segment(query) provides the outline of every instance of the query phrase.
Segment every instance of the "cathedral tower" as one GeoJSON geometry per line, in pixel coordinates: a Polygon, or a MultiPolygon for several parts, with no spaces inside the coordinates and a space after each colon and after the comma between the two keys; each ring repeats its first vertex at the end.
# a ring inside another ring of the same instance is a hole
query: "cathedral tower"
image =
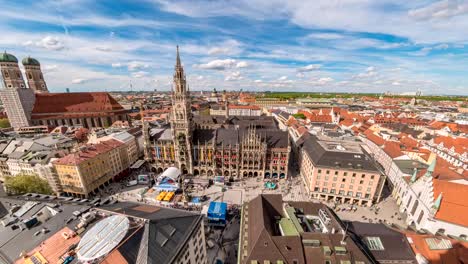
{"type": "Polygon", "coordinates": [[[18,61],[16,57],[5,52],[0,55],[0,66],[3,79],[4,88],[8,89],[17,88],[26,88],[24,80],[22,74],[18,65],[18,61]]]}
{"type": "Polygon", "coordinates": [[[186,81],[186,77],[180,59],[178,45],[177,48],[177,53],[175,71],[173,78],[171,125],[173,134],[175,151],[175,157],[180,169],[184,173],[193,173],[192,150],[192,135],[193,129],[191,107],[191,100],[186,81]]]}
{"type": "Polygon", "coordinates": [[[22,59],[22,63],[25,69],[26,77],[28,83],[28,87],[33,90],[37,93],[46,92],[48,92],[47,86],[45,81],[41,70],[39,61],[33,58],[29,57],[22,59]]]}
{"type": "Polygon", "coordinates": [[[31,114],[35,100],[34,92],[26,87],[24,81],[23,77],[18,65],[18,61],[16,57],[5,52],[0,55],[0,69],[1,73],[0,86],[4,86],[0,90],[0,98],[2,101],[8,117],[11,126],[15,129],[31,125],[31,114]]]}

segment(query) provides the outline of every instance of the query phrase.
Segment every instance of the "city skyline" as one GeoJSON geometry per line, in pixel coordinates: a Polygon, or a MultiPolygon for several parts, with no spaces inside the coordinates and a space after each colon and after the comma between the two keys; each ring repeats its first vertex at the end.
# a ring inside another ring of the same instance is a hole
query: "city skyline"
{"type": "Polygon", "coordinates": [[[9,3],[0,11],[1,31],[6,38],[0,39],[0,47],[20,59],[30,56],[40,60],[50,91],[62,92],[69,88],[73,91],[103,91],[130,90],[130,82],[135,90],[170,90],[175,56],[175,46],[179,44],[190,90],[221,90],[335,92],[414,92],[419,89],[425,94],[442,94],[467,95],[466,59],[468,55],[467,37],[463,29],[468,27],[468,4],[462,1],[350,1],[345,3],[322,1],[312,3],[289,1],[208,1],[141,1],[135,4],[129,1],[120,1],[119,5],[103,2],[65,0],[55,1],[9,3]]]}

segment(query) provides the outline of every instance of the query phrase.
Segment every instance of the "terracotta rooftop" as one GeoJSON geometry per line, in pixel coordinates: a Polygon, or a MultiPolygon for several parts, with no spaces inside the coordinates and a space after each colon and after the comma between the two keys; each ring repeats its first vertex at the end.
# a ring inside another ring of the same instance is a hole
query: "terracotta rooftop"
{"type": "Polygon", "coordinates": [[[48,114],[53,115],[64,113],[70,114],[71,113],[81,114],[86,113],[97,113],[121,111],[126,111],[109,93],[103,92],[83,92],[81,93],[40,93],[36,94],[36,99],[32,113],[32,116],[38,118],[48,114]]]}
{"type": "Polygon", "coordinates": [[[436,237],[432,235],[423,235],[414,233],[410,231],[406,231],[405,234],[412,242],[410,244],[415,254],[419,254],[423,256],[429,263],[434,264],[457,263],[468,263],[468,242],[463,242],[443,237],[442,239],[446,239],[450,241],[452,245],[451,249],[440,250],[436,250],[430,249],[426,239],[430,239],[433,238],[437,239],[441,239],[441,237],[436,237]]]}
{"type": "Polygon", "coordinates": [[[440,193],[442,193],[442,200],[440,208],[436,213],[435,218],[441,220],[452,223],[458,224],[464,226],[468,226],[468,199],[462,199],[468,197],[468,185],[460,184],[441,180],[437,179],[433,179],[434,193],[434,197],[436,200],[440,193]]]}
{"type": "MultiPolygon", "coordinates": [[[[67,252],[68,248],[72,245],[78,243],[81,237],[77,236],[67,239],[65,239],[61,234],[65,232],[69,233],[73,232],[69,227],[65,227],[53,235],[27,254],[29,257],[36,254],[40,254],[48,263],[58,263],[59,258],[67,252]]],[[[28,258],[20,258],[14,263],[18,264],[37,263],[33,262],[28,258]]]]}
{"type": "Polygon", "coordinates": [[[373,131],[369,130],[365,130],[363,134],[365,135],[367,139],[371,141],[377,145],[380,146],[384,145],[386,141],[382,138],[381,137],[374,134],[373,131]]]}
{"type": "Polygon", "coordinates": [[[385,153],[389,155],[392,158],[396,158],[404,155],[405,154],[401,151],[400,144],[397,142],[391,141],[387,141],[385,144],[383,149],[385,153]]]}
{"type": "Polygon", "coordinates": [[[229,105],[228,108],[231,109],[247,109],[256,110],[260,110],[260,107],[259,107],[255,105],[229,105]]]}
{"type": "Polygon", "coordinates": [[[121,142],[114,139],[103,141],[97,144],[87,145],[84,149],[74,153],[68,154],[68,155],[53,162],[54,164],[61,165],[77,165],[85,161],[93,158],[99,155],[107,152],[115,148],[124,144],[121,142]]]}
{"type": "Polygon", "coordinates": [[[444,147],[448,149],[453,149],[457,153],[461,155],[462,155],[467,152],[468,144],[468,138],[464,137],[453,137],[439,136],[434,138],[434,143],[438,145],[440,144],[444,147]]]}

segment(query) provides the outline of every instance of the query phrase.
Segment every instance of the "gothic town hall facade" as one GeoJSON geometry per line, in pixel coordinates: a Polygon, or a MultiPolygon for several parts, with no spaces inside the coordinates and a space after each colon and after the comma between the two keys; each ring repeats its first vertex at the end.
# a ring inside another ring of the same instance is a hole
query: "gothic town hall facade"
{"type": "Polygon", "coordinates": [[[185,73],[180,60],[179,52],[177,49],[177,56],[174,77],[173,75],[172,108],[169,124],[152,124],[144,121],[143,130],[145,142],[145,158],[150,163],[152,171],[159,173],[170,167],[178,167],[183,173],[203,177],[223,176],[233,179],[248,177],[275,178],[280,179],[287,177],[291,147],[288,132],[279,129],[274,118],[267,116],[227,116],[210,116],[192,115],[190,93],[186,81],[185,73]]]}

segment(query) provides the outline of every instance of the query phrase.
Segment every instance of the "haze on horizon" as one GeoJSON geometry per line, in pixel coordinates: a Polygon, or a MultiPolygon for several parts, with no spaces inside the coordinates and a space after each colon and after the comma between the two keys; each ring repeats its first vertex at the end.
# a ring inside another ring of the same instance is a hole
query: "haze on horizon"
{"type": "Polygon", "coordinates": [[[460,0],[430,1],[424,0],[407,1],[395,0],[310,1],[244,0],[237,1],[215,0],[189,0],[103,1],[79,0],[12,1],[0,0],[2,7],[0,11],[0,48],[14,55],[20,60],[28,55],[40,60],[50,90],[58,92],[69,88],[73,91],[105,91],[130,90],[130,82],[135,90],[170,90],[175,59],[175,46],[180,45],[181,56],[191,90],[217,90],[278,91],[383,93],[388,91],[396,93],[413,92],[419,89],[426,95],[433,94],[468,95],[468,34],[468,2],[460,0]]]}

